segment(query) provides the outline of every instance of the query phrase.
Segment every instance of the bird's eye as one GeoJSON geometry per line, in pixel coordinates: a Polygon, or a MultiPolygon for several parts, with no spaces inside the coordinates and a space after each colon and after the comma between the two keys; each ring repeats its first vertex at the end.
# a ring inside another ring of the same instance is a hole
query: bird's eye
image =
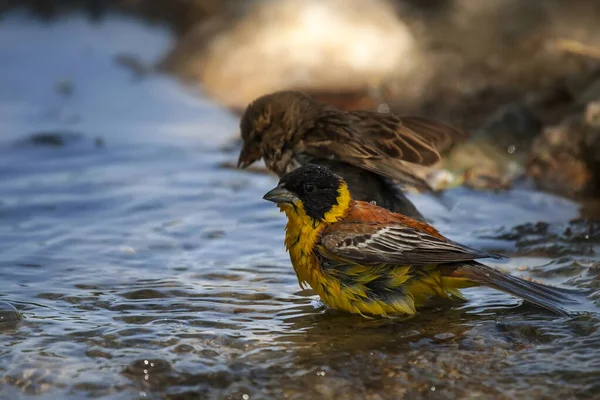
{"type": "Polygon", "coordinates": [[[314,191],[316,189],[314,185],[309,183],[307,184],[305,184],[304,187],[305,192],[309,193],[314,191]]]}

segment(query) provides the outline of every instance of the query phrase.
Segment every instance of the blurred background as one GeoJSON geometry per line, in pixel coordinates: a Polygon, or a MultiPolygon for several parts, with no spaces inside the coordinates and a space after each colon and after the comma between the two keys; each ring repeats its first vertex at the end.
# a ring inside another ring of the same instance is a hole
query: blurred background
{"type": "Polygon", "coordinates": [[[600,319],[591,311],[600,299],[600,0],[2,0],[0,12],[0,398],[83,398],[342,398],[347,399],[446,398],[590,398],[600,390],[600,319]],[[459,242],[512,256],[500,269],[553,284],[591,289],[593,305],[582,316],[559,320],[504,295],[483,289],[468,289],[469,303],[426,313],[407,322],[367,321],[326,311],[309,290],[300,292],[283,246],[283,217],[260,197],[276,183],[276,178],[259,170],[239,171],[232,167],[239,153],[239,115],[253,98],[281,89],[298,89],[346,110],[365,109],[424,116],[467,129],[472,139],[449,150],[432,180],[453,201],[450,209],[426,195],[411,193],[411,200],[445,234],[459,242]]]}

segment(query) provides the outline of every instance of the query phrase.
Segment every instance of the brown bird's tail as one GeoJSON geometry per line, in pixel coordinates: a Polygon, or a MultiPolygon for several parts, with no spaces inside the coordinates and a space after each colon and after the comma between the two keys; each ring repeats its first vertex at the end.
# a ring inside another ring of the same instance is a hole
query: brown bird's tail
{"type": "Polygon", "coordinates": [[[452,272],[451,276],[455,278],[461,278],[508,293],[536,305],[547,309],[560,315],[567,316],[575,314],[578,310],[571,310],[566,307],[575,308],[582,305],[585,294],[578,290],[572,290],[549,286],[524,279],[500,272],[490,267],[474,261],[460,266],[452,272]]]}

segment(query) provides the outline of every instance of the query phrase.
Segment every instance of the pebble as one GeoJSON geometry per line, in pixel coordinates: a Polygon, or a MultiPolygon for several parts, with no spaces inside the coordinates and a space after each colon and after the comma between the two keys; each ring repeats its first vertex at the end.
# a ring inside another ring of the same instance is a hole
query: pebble
{"type": "Polygon", "coordinates": [[[22,317],[18,310],[13,306],[9,303],[0,301],[0,323],[13,322],[20,321],[22,317]]]}

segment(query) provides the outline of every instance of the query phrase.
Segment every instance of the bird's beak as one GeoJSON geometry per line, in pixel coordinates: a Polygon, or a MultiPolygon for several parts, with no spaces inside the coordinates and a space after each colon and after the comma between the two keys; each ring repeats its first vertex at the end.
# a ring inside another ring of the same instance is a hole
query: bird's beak
{"type": "Polygon", "coordinates": [[[237,167],[240,168],[245,168],[251,164],[252,163],[248,161],[247,152],[246,148],[243,148],[240,153],[238,160],[237,167]]]}
{"type": "Polygon", "coordinates": [[[277,204],[284,203],[288,203],[293,204],[294,202],[299,200],[298,197],[288,190],[282,186],[281,184],[264,195],[262,199],[273,202],[277,204]]]}

